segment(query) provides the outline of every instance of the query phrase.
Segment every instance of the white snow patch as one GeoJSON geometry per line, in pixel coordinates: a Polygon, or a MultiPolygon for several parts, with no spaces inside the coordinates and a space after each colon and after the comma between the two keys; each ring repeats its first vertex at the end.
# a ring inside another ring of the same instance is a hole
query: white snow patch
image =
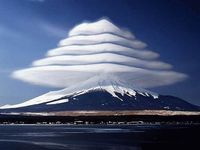
{"type": "Polygon", "coordinates": [[[103,87],[100,87],[105,90],[109,93],[114,97],[118,98],[119,100],[123,101],[123,99],[121,99],[121,98],[117,96],[115,92],[116,92],[113,86],[107,86],[103,87]]]}
{"type": "Polygon", "coordinates": [[[17,108],[24,107],[28,106],[35,105],[48,102],[59,98],[63,97],[63,95],[58,95],[60,94],[56,95],[52,94],[54,92],[49,92],[45,94],[32,99],[19,104],[11,105],[5,105],[1,107],[0,108],[1,109],[17,108]]]}
{"type": "Polygon", "coordinates": [[[59,100],[47,103],[46,105],[48,105],[59,104],[69,102],[69,99],[61,99],[63,100],[59,100]]]}
{"type": "Polygon", "coordinates": [[[138,92],[137,90],[137,93],[143,96],[148,97],[152,96],[154,99],[158,99],[159,95],[155,93],[148,93],[138,92]]]}
{"type": "Polygon", "coordinates": [[[146,96],[144,93],[140,92],[137,93],[141,95],[143,96],[146,96]]]}
{"type": "Polygon", "coordinates": [[[152,95],[154,99],[158,99],[159,95],[156,95],[152,94],[152,95]]]}
{"type": "Polygon", "coordinates": [[[169,106],[165,106],[164,109],[170,109],[170,107],[169,106]]]}

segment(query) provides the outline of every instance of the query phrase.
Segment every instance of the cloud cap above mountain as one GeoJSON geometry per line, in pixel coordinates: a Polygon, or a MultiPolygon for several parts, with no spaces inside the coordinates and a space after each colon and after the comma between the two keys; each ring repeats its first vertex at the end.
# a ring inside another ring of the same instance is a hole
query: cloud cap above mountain
{"type": "Polygon", "coordinates": [[[47,51],[47,58],[34,61],[31,67],[13,72],[12,77],[34,84],[55,87],[69,87],[75,84],[81,84],[85,83],[90,84],[88,81],[92,79],[98,84],[106,80],[111,80],[114,82],[126,85],[132,85],[145,88],[161,86],[172,84],[183,80],[188,76],[184,74],[172,71],[172,65],[156,60],[160,55],[147,49],[146,50],[147,44],[137,39],[130,31],[119,28],[107,19],[102,19],[92,23],[83,23],[74,27],[69,33],[68,37],[60,42],[58,48],[47,51]]]}

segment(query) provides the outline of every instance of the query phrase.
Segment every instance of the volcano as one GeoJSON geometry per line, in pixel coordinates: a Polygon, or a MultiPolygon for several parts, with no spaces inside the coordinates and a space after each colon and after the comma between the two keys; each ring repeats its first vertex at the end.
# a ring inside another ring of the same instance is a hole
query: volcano
{"type": "Polygon", "coordinates": [[[58,91],[53,91],[22,103],[14,105],[6,105],[1,107],[0,110],[1,113],[18,113],[31,112],[35,113],[44,112],[46,113],[70,111],[81,111],[79,112],[88,111],[86,112],[95,111],[130,111],[157,110],[162,111],[160,110],[173,111],[200,111],[199,107],[189,103],[179,98],[173,96],[169,96],[161,95],[145,90],[137,88],[133,89],[127,88],[121,86],[113,85],[108,86],[99,86],[87,89],[83,89],[72,93],[68,93],[69,89],[65,89],[58,91]]]}
{"type": "Polygon", "coordinates": [[[68,112],[67,115],[71,115],[73,112],[85,114],[89,112],[107,112],[111,113],[115,111],[151,111],[163,111],[167,112],[184,111],[199,111],[199,107],[191,104],[177,97],[161,95],[145,90],[149,88],[173,84],[181,81],[187,78],[187,75],[172,70],[173,66],[158,59],[159,54],[148,49],[147,44],[139,40],[128,30],[119,27],[113,24],[109,19],[104,18],[94,22],[85,22],[76,26],[68,33],[68,37],[60,41],[57,48],[48,51],[45,58],[34,61],[30,68],[21,69],[13,72],[12,77],[29,83],[54,87],[61,88],[64,90],[54,91],[16,105],[5,105],[0,108],[0,113],[47,113],[68,112]]]}

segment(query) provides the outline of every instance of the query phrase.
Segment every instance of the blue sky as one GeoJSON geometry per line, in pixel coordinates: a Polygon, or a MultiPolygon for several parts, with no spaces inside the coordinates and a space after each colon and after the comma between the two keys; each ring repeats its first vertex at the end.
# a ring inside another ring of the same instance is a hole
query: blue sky
{"type": "Polygon", "coordinates": [[[66,37],[69,30],[76,25],[86,20],[91,21],[95,21],[100,18],[106,16],[112,20],[116,24],[122,27],[126,27],[134,33],[137,38],[149,45],[149,49],[153,50],[161,55],[160,59],[173,65],[175,70],[186,74],[190,77],[183,82],[168,86],[155,88],[150,90],[163,94],[173,95],[184,99],[192,103],[200,105],[200,83],[199,79],[200,73],[200,66],[199,62],[200,58],[200,40],[200,3],[195,0],[191,1],[187,0],[152,0],[150,1],[142,0],[94,0],[11,0],[0,0],[0,105],[9,103],[11,104],[18,103],[31,98],[38,96],[51,90],[58,90],[56,89],[33,85],[17,80],[11,78],[10,75],[15,70],[29,67],[33,60],[43,58],[47,50],[57,47],[58,41],[66,37]]]}

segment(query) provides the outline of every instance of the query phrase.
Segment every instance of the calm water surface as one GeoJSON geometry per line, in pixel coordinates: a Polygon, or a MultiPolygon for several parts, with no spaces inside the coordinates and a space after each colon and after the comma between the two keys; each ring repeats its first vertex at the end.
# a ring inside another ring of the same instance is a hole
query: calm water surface
{"type": "Polygon", "coordinates": [[[170,150],[175,149],[179,150],[184,149],[191,149],[189,150],[197,149],[199,150],[200,142],[200,127],[192,125],[0,125],[0,150],[66,150],[113,150],[117,149],[122,150],[130,150],[161,149],[168,149],[170,150]]]}

